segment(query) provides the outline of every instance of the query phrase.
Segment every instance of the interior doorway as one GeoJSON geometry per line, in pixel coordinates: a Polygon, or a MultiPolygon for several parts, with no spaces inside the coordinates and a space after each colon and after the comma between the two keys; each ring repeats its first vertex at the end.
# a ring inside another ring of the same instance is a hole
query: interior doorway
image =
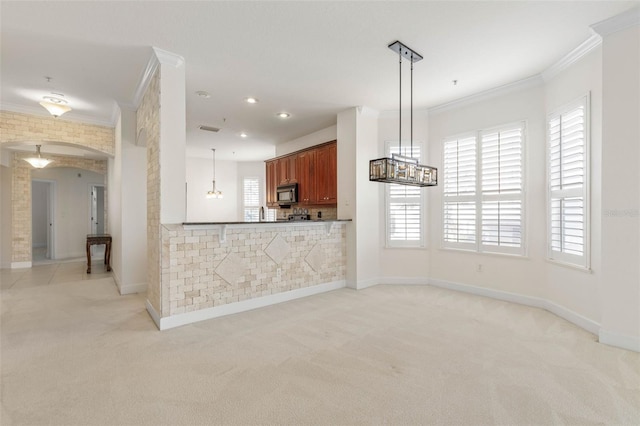
{"type": "Polygon", "coordinates": [[[105,212],[104,193],[105,189],[104,185],[98,184],[92,184],[90,187],[90,194],[91,206],[90,210],[91,230],[91,234],[105,234],[105,218],[104,214],[105,212]]]}
{"type": "MultiPolygon", "coordinates": [[[[90,184],[90,219],[91,223],[90,226],[91,234],[105,234],[105,186],[102,184],[90,184]]],[[[105,247],[104,245],[93,245],[90,247],[91,253],[91,258],[100,258],[104,257],[105,247]]]]}
{"type": "Polygon", "coordinates": [[[56,189],[56,182],[51,180],[39,179],[32,179],[32,261],[35,263],[55,259],[55,239],[54,214],[56,189]]]}

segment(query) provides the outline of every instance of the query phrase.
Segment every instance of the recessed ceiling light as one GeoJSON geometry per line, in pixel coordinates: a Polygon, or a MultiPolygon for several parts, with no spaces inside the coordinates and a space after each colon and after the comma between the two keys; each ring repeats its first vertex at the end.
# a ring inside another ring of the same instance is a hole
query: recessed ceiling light
{"type": "Polygon", "coordinates": [[[286,112],[281,112],[276,115],[280,118],[281,118],[285,119],[290,117],[290,114],[286,112]]]}
{"type": "Polygon", "coordinates": [[[208,92],[204,91],[196,91],[195,93],[198,97],[205,98],[210,98],[211,96],[208,92]]]}
{"type": "Polygon", "coordinates": [[[244,132],[241,132],[243,133],[240,133],[240,137],[245,138],[249,136],[244,132]]]}
{"type": "Polygon", "coordinates": [[[258,99],[253,97],[249,97],[245,99],[246,102],[251,104],[255,104],[258,103],[258,99]]]}

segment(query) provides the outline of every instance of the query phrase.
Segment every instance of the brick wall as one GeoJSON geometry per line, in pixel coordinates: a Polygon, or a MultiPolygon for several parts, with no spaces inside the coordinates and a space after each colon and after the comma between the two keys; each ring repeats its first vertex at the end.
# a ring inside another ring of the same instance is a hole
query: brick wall
{"type": "Polygon", "coordinates": [[[162,317],[180,314],[245,300],[346,279],[346,225],[340,222],[330,223],[331,229],[327,234],[327,223],[260,225],[253,227],[227,227],[226,239],[223,243],[220,237],[221,227],[217,226],[210,229],[186,229],[181,225],[162,225],[162,255],[163,259],[162,286],[169,290],[162,295],[162,317]],[[278,268],[282,272],[278,278],[278,268]]]}
{"type": "Polygon", "coordinates": [[[157,312],[161,312],[164,307],[161,303],[160,273],[161,269],[160,210],[161,205],[160,192],[160,114],[160,69],[158,68],[153,76],[137,111],[137,135],[142,132],[146,135],[147,159],[147,255],[148,259],[147,270],[147,298],[157,312]]]}
{"type": "Polygon", "coordinates": [[[44,117],[7,111],[0,111],[0,142],[4,143],[11,142],[28,142],[34,145],[38,142],[58,142],[69,143],[86,147],[111,155],[115,154],[115,129],[110,127],[66,121],[60,118],[44,117]]]}
{"type": "MultiPolygon", "coordinates": [[[[30,262],[32,258],[32,222],[31,171],[35,169],[28,163],[21,159],[33,156],[33,153],[17,152],[13,155],[12,192],[12,262],[30,262]]],[[[106,160],[97,160],[46,154],[47,158],[54,160],[47,168],[58,167],[69,167],[87,170],[102,174],[106,177],[107,165],[106,160]]],[[[107,218],[106,213],[107,200],[105,191],[105,222],[107,218]]]]}
{"type": "MultiPolygon", "coordinates": [[[[53,143],[63,143],[77,145],[107,154],[113,155],[115,150],[115,129],[110,127],[80,123],[68,121],[58,118],[37,116],[7,111],[0,111],[0,143],[27,143],[31,145],[53,143]]],[[[19,152],[13,156],[12,191],[12,262],[28,262],[32,261],[31,244],[32,227],[31,220],[31,174],[32,166],[21,160],[34,154],[19,152]]],[[[76,157],[59,156],[47,154],[46,157],[56,160],[49,167],[73,167],[92,171],[104,174],[106,184],[106,160],[92,160],[76,157]]]]}

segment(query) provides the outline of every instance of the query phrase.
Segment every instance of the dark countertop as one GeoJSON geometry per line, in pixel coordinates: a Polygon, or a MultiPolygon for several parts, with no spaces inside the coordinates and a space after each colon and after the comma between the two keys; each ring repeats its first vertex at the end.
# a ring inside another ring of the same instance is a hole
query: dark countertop
{"type": "Polygon", "coordinates": [[[275,225],[302,224],[308,223],[307,224],[329,223],[336,222],[351,222],[351,219],[322,219],[320,220],[300,220],[296,221],[282,220],[273,221],[253,222],[188,222],[184,222],[181,224],[185,226],[198,225],[275,225]]]}

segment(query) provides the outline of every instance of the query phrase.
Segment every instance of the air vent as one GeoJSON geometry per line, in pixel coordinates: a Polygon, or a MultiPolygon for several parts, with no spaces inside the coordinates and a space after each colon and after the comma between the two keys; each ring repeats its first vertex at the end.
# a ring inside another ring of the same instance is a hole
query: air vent
{"type": "Polygon", "coordinates": [[[215,127],[208,126],[202,125],[200,125],[199,128],[201,130],[213,132],[219,132],[220,129],[215,127]]]}

